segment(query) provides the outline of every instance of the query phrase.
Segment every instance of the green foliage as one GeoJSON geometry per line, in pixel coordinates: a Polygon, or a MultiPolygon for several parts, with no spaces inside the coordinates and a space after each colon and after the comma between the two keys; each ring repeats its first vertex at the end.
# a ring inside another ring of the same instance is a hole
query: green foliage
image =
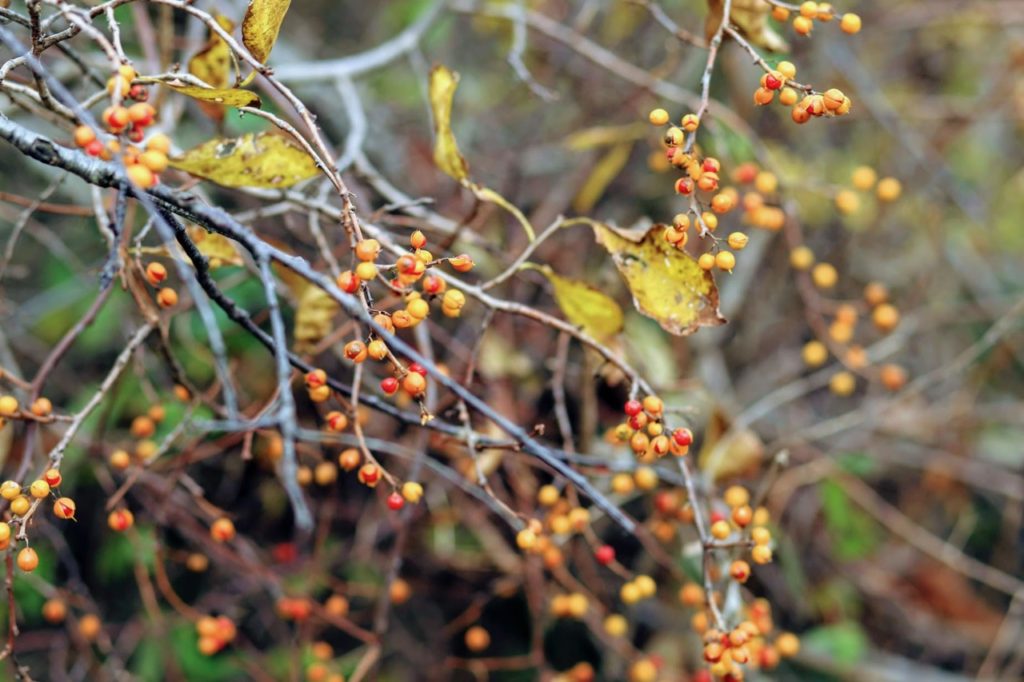
{"type": "Polygon", "coordinates": [[[865,513],[855,506],[841,486],[834,481],[826,479],[818,487],[818,491],[829,539],[835,556],[842,561],[850,561],[865,558],[877,548],[880,540],[880,532],[874,521],[865,513]]]}

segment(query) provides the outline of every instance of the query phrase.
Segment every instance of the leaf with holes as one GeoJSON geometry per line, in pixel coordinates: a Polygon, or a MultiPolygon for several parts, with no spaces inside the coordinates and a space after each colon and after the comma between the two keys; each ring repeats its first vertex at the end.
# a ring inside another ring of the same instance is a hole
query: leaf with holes
{"type": "Polygon", "coordinates": [[[645,230],[625,230],[590,220],[598,242],[608,250],[632,294],[635,306],[642,313],[655,320],[669,333],[687,336],[703,326],[718,326],[726,321],[718,309],[718,291],[712,275],[700,268],[694,258],[668,243],[664,237],[665,225],[655,225],[645,230]]]}
{"type": "Polygon", "coordinates": [[[237,138],[216,138],[190,150],[169,162],[172,167],[227,187],[285,188],[318,175],[319,171],[315,160],[289,139],[275,133],[248,134],[237,138]]]}

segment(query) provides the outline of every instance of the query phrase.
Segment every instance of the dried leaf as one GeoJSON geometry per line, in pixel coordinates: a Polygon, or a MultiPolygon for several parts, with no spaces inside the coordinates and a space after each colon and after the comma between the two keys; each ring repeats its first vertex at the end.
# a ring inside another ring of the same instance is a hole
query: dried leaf
{"type": "MultiPolygon", "coordinates": [[[[240,107],[252,107],[259,108],[261,104],[261,99],[256,93],[238,88],[204,88],[199,86],[186,84],[179,81],[162,81],[161,84],[171,88],[177,92],[198,100],[203,104],[215,106],[223,113],[223,106],[240,107]]],[[[207,112],[207,107],[202,108],[207,112]]]]}
{"type": "Polygon", "coordinates": [[[595,164],[590,174],[578,192],[572,203],[573,209],[578,213],[588,213],[603,196],[607,188],[619,174],[628,161],[634,145],[630,142],[615,145],[595,164]]]}
{"type": "Polygon", "coordinates": [[[612,298],[588,284],[581,281],[565,278],[557,274],[549,266],[525,263],[523,267],[536,270],[545,275],[552,284],[555,299],[566,318],[595,339],[603,342],[616,335],[622,330],[624,317],[621,309],[612,298]]]}
{"type": "MultiPolygon", "coordinates": [[[[786,40],[775,31],[768,20],[773,6],[766,0],[732,0],[730,12],[730,20],[753,45],[775,52],[789,53],[790,47],[786,40]]],[[[705,26],[706,37],[709,41],[721,25],[723,11],[723,0],[708,0],[709,12],[705,26]]]]}
{"type": "Polygon", "coordinates": [[[214,269],[226,265],[242,265],[243,261],[235,243],[226,237],[217,233],[209,232],[200,226],[193,226],[187,229],[189,237],[203,255],[207,258],[210,268],[214,269]]]}
{"type": "Polygon", "coordinates": [[[277,39],[283,21],[291,3],[291,0],[251,0],[242,23],[242,36],[244,45],[259,62],[265,63],[271,52],[277,39]]]}
{"type": "Polygon", "coordinates": [[[701,269],[690,255],[673,247],[663,238],[664,225],[656,225],[644,231],[624,230],[590,220],[598,242],[608,250],[632,293],[635,306],[640,312],[657,321],[665,330],[677,335],[689,335],[702,326],[718,326],[726,321],[718,309],[718,290],[710,273],[701,269]]]}
{"type": "Polygon", "coordinates": [[[440,169],[472,192],[479,200],[495,204],[512,214],[521,225],[531,241],[535,240],[535,233],[529,221],[519,209],[497,192],[472,182],[469,178],[469,168],[468,163],[459,151],[457,142],[451,128],[451,118],[454,96],[459,80],[459,75],[442,65],[437,65],[431,70],[429,82],[429,96],[434,122],[435,141],[434,152],[434,161],[440,169]]]}
{"type": "Polygon", "coordinates": [[[764,458],[765,448],[760,438],[754,431],[744,428],[735,430],[721,412],[715,411],[712,415],[704,434],[703,444],[698,459],[701,470],[712,480],[717,483],[756,471],[764,458]]]}
{"type": "Polygon", "coordinates": [[[468,164],[459,151],[457,143],[451,128],[451,116],[454,96],[459,80],[459,75],[441,64],[433,68],[430,74],[429,95],[434,121],[435,140],[434,153],[434,161],[442,171],[459,182],[468,181],[468,164]]]}
{"type": "Polygon", "coordinates": [[[285,188],[315,176],[319,173],[316,161],[289,139],[272,133],[257,133],[235,138],[216,138],[190,150],[180,157],[171,160],[170,166],[227,187],[285,188]]]}
{"type": "MultiPolygon", "coordinates": [[[[207,42],[201,50],[188,61],[188,72],[202,81],[216,89],[225,89],[231,85],[232,56],[229,45],[216,33],[210,30],[207,42]]],[[[215,120],[221,120],[224,115],[224,107],[216,103],[206,103],[201,101],[200,108],[209,116],[215,120]]],[[[229,19],[221,15],[215,15],[215,20],[219,26],[229,33],[234,29],[235,24],[229,19]]]]}

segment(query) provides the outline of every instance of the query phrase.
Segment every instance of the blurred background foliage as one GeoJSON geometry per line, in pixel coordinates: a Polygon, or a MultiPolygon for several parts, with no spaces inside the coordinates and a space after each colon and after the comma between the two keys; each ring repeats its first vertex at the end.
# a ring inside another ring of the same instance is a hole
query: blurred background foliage
{"type": "MultiPolygon", "coordinates": [[[[823,24],[809,41],[790,38],[801,81],[839,87],[855,101],[852,116],[796,127],[783,107],[755,108],[750,98],[761,74],[737,46],[725,43],[711,94],[750,125],[745,131],[711,120],[700,143],[729,169],[757,154],[769,160],[814,252],[840,269],[836,300],[857,299],[868,280],[886,283],[905,320],[884,351],[918,378],[954,365],[1024,293],[1024,145],[1024,9],[1017,1],[864,1],[835,3],[864,17],[864,30],[852,39],[823,24]],[[901,200],[882,206],[868,193],[849,217],[834,210],[833,197],[863,163],[902,180],[901,200]]],[[[833,397],[822,383],[750,423],[762,443],[791,442],[791,462],[769,495],[779,541],[776,564],[756,571],[750,589],[770,599],[779,627],[804,633],[803,654],[768,679],[967,679],[977,670],[1003,625],[1010,598],[914,548],[892,523],[891,508],[971,558],[1018,578],[1024,570],[1022,507],[1024,500],[1024,335],[1018,318],[999,341],[922,393],[890,405],[879,387],[863,384],[852,398],[833,397]],[[809,443],[800,434],[820,423],[860,408],[866,412],[857,426],[809,443]]],[[[581,55],[583,39],[669,83],[696,92],[706,53],[673,40],[642,7],[626,2],[535,0],[528,7],[575,32],[569,45],[530,30],[525,64],[558,99],[544,103],[517,79],[505,60],[511,43],[510,22],[487,15],[509,3],[479,3],[482,12],[443,10],[408,57],[357,79],[367,123],[364,152],[385,177],[412,197],[433,197],[437,212],[468,224],[481,238],[468,247],[486,274],[496,274],[526,242],[506,215],[474,211],[470,197],[434,167],[426,72],[436,62],[461,72],[453,126],[474,175],[525,210],[537,227],[579,211],[619,225],[668,219],[681,208],[669,178],[649,163],[660,150],[657,132],[640,123],[653,105],[684,112],[581,55]]],[[[228,680],[248,678],[254,664],[278,680],[294,675],[312,633],[274,620],[270,598],[229,563],[190,573],[180,560],[195,541],[139,489],[129,497],[140,512],[137,532],[118,536],[106,528],[104,505],[115,483],[102,463],[113,447],[126,446],[129,421],[156,402],[167,409],[157,442],[185,415],[157,355],[140,356],[67,456],[64,490],[78,501],[78,523],[61,529],[43,523],[39,571],[15,582],[25,661],[77,661],[61,628],[44,623],[39,609],[55,588],[78,593],[76,609],[100,613],[123,666],[140,679],[228,680]],[[240,624],[248,646],[210,658],[197,653],[193,626],[162,604],[151,614],[139,591],[159,560],[178,594],[199,610],[229,612],[240,624]]],[[[730,422],[773,391],[805,376],[799,347],[811,337],[781,234],[758,233],[756,255],[740,254],[736,276],[718,276],[729,325],[684,339],[671,337],[633,310],[616,271],[585,227],[553,235],[532,259],[613,294],[628,312],[620,347],[676,407],[689,409],[702,432],[714,414],[730,422]]],[[[292,591],[321,598],[340,583],[349,585],[356,620],[369,621],[392,536],[381,505],[352,480],[309,492],[331,533],[296,560],[276,561],[272,549],[291,540],[291,519],[283,493],[263,459],[239,460],[240,439],[224,437],[212,451],[180,461],[214,504],[228,510],[292,591]]],[[[380,679],[444,679],[446,658],[468,656],[460,634],[442,626],[493,588],[492,525],[441,496],[431,498],[432,515],[417,518],[403,573],[414,589],[411,601],[396,607],[380,679]]],[[[90,305],[106,248],[89,218],[38,212],[29,219],[1,283],[0,364],[30,371],[90,305]]],[[[355,54],[388,40],[430,9],[429,0],[369,3],[305,0],[292,6],[271,63],[283,65],[355,54]]],[[[544,424],[554,434],[549,377],[553,332],[499,315],[484,335],[479,362],[481,395],[522,424],[544,424]]],[[[46,394],[67,413],[87,401],[135,324],[131,296],[118,289],[48,383],[46,394]]],[[[595,364],[573,349],[568,391],[573,416],[590,415],[578,435],[581,451],[609,454],[600,432],[614,422],[624,388],[594,374],[595,364]]],[[[638,614],[637,646],[693,665],[686,615],[666,583],[664,599],[638,614]]],[[[492,632],[492,656],[526,654],[536,625],[521,592],[486,599],[478,621],[492,632]]],[[[610,680],[622,671],[579,622],[549,621],[543,633],[547,661],[558,670],[588,659],[610,680]]],[[[256,399],[275,389],[265,349],[219,314],[242,395],[256,399]]],[[[194,315],[179,315],[170,327],[173,352],[199,386],[215,379],[203,329],[194,315]]],[[[220,127],[184,102],[185,112],[172,134],[178,147],[266,128],[266,122],[230,111],[220,127]]],[[[295,86],[339,149],[350,127],[338,89],[328,81],[295,86]]],[[[31,197],[56,176],[3,147],[4,193],[31,197]]],[[[260,284],[242,267],[218,269],[216,279],[244,308],[261,310],[260,284]]],[[[557,313],[545,278],[528,272],[507,285],[506,297],[557,313]]],[[[315,259],[313,247],[292,217],[253,220],[254,228],[315,259]]],[[[438,324],[454,365],[475,342],[480,314],[438,324]]],[[[701,33],[705,3],[665,1],[661,6],[682,26],[701,33]]],[[[183,60],[202,43],[201,31],[178,15],[174,46],[183,60]]],[[[316,635],[333,643],[346,673],[355,666],[355,640],[330,628],[316,635]]],[[[63,180],[49,200],[89,206],[88,188],[76,180],[63,180]]],[[[415,436],[381,417],[368,425],[370,435],[408,443],[415,436]]],[[[255,208],[258,200],[207,187],[210,197],[233,211],[255,208]]],[[[0,201],[0,242],[6,243],[23,207],[0,201]]],[[[128,6],[116,10],[129,54],[141,52],[128,6]]],[[[354,173],[353,187],[364,213],[385,203],[354,173]]],[[[619,552],[645,566],[640,548],[607,529],[619,552]]],[[[8,470],[21,451],[10,425],[1,445],[8,470]]],[[[535,679],[537,669],[491,673],[494,680],[535,679]]],[[[243,2],[201,3],[240,17],[243,2]]],[[[645,518],[650,501],[637,499],[626,510],[645,518]]]]}

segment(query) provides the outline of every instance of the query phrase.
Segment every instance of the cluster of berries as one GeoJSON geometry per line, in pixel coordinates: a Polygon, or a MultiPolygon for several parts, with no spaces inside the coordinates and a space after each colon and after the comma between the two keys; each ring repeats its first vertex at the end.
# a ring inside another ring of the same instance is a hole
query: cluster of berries
{"type": "MultiPolygon", "coordinates": [[[[845,33],[851,35],[860,32],[862,21],[859,15],[852,13],[837,15],[831,4],[826,2],[817,2],[808,0],[800,4],[796,9],[796,14],[792,19],[792,25],[795,32],[803,37],[811,34],[816,20],[825,23],[833,21],[838,16],[840,29],[845,33]]],[[[792,12],[790,8],[776,3],[772,10],[772,16],[776,21],[784,22],[790,19],[792,12]]]]}

